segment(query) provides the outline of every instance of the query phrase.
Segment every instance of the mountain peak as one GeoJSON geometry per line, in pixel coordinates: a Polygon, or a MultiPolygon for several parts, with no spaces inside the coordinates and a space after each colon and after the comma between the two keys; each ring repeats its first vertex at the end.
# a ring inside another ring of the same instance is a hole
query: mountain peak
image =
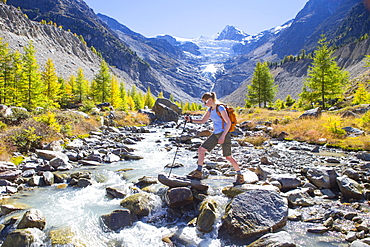
{"type": "Polygon", "coordinates": [[[215,40],[230,40],[241,41],[247,37],[251,36],[247,34],[246,33],[239,29],[234,26],[227,25],[223,30],[218,36],[215,40]]]}

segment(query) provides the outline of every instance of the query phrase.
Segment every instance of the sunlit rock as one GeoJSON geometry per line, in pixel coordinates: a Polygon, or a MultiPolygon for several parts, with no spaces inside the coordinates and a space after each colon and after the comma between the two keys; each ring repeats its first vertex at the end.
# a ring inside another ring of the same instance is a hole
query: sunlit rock
{"type": "Polygon", "coordinates": [[[42,246],[43,244],[43,240],[45,239],[45,235],[40,229],[36,228],[28,228],[26,229],[19,229],[15,230],[8,234],[5,240],[1,246],[4,247],[27,246],[42,246]]]}
{"type": "Polygon", "coordinates": [[[261,190],[253,190],[235,196],[231,202],[227,205],[225,214],[222,218],[222,224],[219,230],[220,235],[228,238],[229,237],[235,239],[246,239],[259,236],[265,233],[279,229],[286,224],[288,216],[288,208],[287,201],[276,192],[275,191],[261,190]]]}
{"type": "Polygon", "coordinates": [[[138,193],[129,196],[122,200],[120,204],[123,207],[128,209],[133,213],[136,215],[141,216],[146,216],[152,211],[153,207],[152,203],[151,202],[151,198],[149,194],[147,193],[138,193]]]}
{"type": "Polygon", "coordinates": [[[17,228],[19,229],[30,228],[37,228],[41,230],[43,230],[45,227],[46,223],[46,219],[42,212],[40,210],[36,209],[30,209],[24,214],[20,222],[19,223],[17,228]]]}
{"type": "Polygon", "coordinates": [[[199,231],[207,233],[212,231],[213,230],[213,226],[215,222],[217,214],[217,203],[215,200],[208,198],[202,202],[199,209],[199,213],[196,224],[199,231]]]}

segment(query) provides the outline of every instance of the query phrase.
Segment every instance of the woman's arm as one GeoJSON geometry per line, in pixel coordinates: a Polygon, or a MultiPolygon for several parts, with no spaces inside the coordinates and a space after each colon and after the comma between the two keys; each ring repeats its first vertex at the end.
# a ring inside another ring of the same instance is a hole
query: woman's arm
{"type": "Polygon", "coordinates": [[[185,116],[185,120],[190,122],[197,123],[201,124],[207,122],[209,120],[210,116],[210,112],[208,109],[204,115],[203,115],[201,119],[193,119],[189,116],[185,116]]]}

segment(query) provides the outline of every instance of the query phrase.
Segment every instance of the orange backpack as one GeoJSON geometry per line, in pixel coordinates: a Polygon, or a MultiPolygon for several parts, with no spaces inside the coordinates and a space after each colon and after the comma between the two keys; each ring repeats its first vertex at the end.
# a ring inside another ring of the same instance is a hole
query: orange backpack
{"type": "Polygon", "coordinates": [[[224,106],[226,110],[230,120],[231,120],[231,126],[229,130],[229,132],[233,132],[235,129],[237,122],[236,116],[235,112],[233,108],[228,106],[225,104],[217,104],[216,109],[217,114],[220,116],[223,122],[222,123],[222,128],[224,128],[225,121],[223,119],[219,110],[218,109],[219,105],[223,105],[224,106]]]}

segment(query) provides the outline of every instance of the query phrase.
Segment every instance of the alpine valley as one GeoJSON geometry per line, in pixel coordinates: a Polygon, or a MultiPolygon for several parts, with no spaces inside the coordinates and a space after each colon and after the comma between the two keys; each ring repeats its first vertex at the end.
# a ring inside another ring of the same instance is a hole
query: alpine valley
{"type": "Polygon", "coordinates": [[[254,35],[247,34],[233,26],[228,26],[213,38],[202,37],[190,40],[165,35],[149,38],[134,32],[124,25],[112,18],[101,14],[96,14],[83,0],[40,0],[34,1],[8,0],[6,4],[0,3],[0,37],[14,50],[27,45],[31,39],[37,51],[37,59],[43,65],[49,58],[53,59],[58,74],[63,77],[67,77],[82,68],[87,78],[91,80],[99,69],[101,58],[89,48],[94,47],[111,67],[113,73],[117,76],[129,87],[135,86],[144,92],[150,87],[152,94],[157,95],[162,91],[167,99],[172,95],[178,101],[197,102],[204,92],[215,91],[222,101],[238,106],[243,106],[248,83],[250,84],[255,65],[259,61],[268,61],[275,65],[270,67],[278,88],[277,98],[283,99],[288,95],[297,98],[301,90],[311,59],[289,59],[304,52],[308,54],[314,50],[321,35],[324,34],[336,48],[334,55],[339,66],[349,71],[352,80],[364,80],[369,71],[364,65],[364,55],[370,54],[370,40],[368,36],[370,29],[370,15],[363,0],[309,0],[295,18],[281,25],[254,35]],[[41,24],[42,20],[55,23],[59,26],[41,24]],[[84,37],[85,44],[73,34],[84,37]]]}

